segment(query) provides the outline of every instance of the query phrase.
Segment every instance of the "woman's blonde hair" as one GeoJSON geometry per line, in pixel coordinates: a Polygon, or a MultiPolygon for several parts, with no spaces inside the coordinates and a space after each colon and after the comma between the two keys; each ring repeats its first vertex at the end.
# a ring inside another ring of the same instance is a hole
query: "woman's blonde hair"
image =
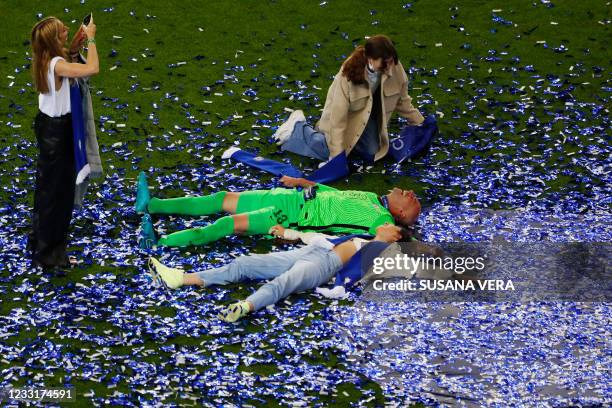
{"type": "Polygon", "coordinates": [[[32,29],[31,35],[32,55],[32,74],[36,90],[41,93],[49,93],[49,85],[47,79],[47,73],[50,61],[54,57],[59,56],[66,58],[67,54],[60,37],[64,26],[62,22],[55,17],[46,17],[38,22],[32,29]]]}

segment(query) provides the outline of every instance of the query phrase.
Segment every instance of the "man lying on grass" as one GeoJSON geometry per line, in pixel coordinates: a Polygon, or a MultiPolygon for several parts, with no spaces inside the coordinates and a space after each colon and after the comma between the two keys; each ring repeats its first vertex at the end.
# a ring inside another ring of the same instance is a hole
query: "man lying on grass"
{"type": "Polygon", "coordinates": [[[301,178],[283,177],[281,181],[287,188],[276,188],[269,190],[257,190],[241,192],[228,192],[222,191],[205,196],[162,199],[150,197],[145,173],[141,173],[138,182],[138,188],[135,208],[138,213],[144,213],[141,235],[140,246],[145,249],[155,245],[176,247],[194,245],[203,245],[233,234],[267,234],[271,227],[277,224],[302,230],[325,231],[336,233],[368,233],[374,235],[378,226],[388,223],[409,226],[414,224],[419,214],[421,206],[414,192],[395,188],[386,195],[380,196],[374,193],[361,191],[342,191],[301,178]],[[176,214],[198,216],[215,214],[223,211],[231,213],[204,227],[188,229],[170,234],[157,240],[150,216],[146,213],[155,214],[176,214]]]}
{"type": "MultiPolygon", "coordinates": [[[[160,284],[172,289],[192,285],[200,286],[221,285],[250,279],[255,280],[270,280],[246,299],[233,304],[222,311],[219,317],[228,322],[234,322],[249,313],[275,303],[291,294],[315,288],[326,283],[338,273],[343,276],[347,266],[354,264],[349,262],[358,252],[362,253],[368,249],[380,252],[388,244],[399,241],[405,241],[411,238],[410,231],[390,224],[383,224],[377,228],[375,237],[352,236],[337,238],[318,233],[302,233],[291,230],[286,230],[280,225],[274,226],[269,232],[276,236],[288,239],[300,239],[308,245],[298,249],[261,255],[257,254],[237,258],[229,264],[221,267],[193,273],[185,273],[181,270],[165,266],[151,256],[148,265],[155,284],[160,284]]],[[[346,271],[356,283],[368,268],[366,264],[359,261],[353,268],[359,271],[346,271]]]]}

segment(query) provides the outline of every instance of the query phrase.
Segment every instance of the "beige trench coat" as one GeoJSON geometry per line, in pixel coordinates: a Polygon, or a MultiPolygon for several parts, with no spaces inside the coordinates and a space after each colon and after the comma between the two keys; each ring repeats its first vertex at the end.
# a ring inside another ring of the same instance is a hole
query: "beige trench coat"
{"type": "MultiPolygon", "coordinates": [[[[348,155],[354,147],[364,130],[370,116],[373,103],[373,97],[368,83],[356,85],[343,76],[340,69],[329,89],[322,115],[316,126],[317,130],[324,132],[330,153],[330,159],[344,150],[348,155]]],[[[381,126],[379,130],[379,149],[373,160],[379,160],[387,154],[389,147],[389,139],[387,131],[387,125],[394,111],[407,119],[410,124],[416,125],[422,123],[424,119],[420,112],[412,104],[411,98],[407,92],[408,78],[400,62],[382,75],[381,80],[382,115],[381,126]]]]}

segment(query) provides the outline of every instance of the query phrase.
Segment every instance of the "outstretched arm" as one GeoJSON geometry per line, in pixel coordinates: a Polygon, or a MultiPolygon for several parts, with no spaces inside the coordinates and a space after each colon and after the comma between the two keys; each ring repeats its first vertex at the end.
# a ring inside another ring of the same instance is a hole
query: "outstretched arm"
{"type": "Polygon", "coordinates": [[[290,188],[298,187],[302,187],[304,188],[313,186],[317,184],[315,182],[308,180],[304,178],[298,178],[287,176],[283,176],[280,180],[282,184],[286,187],[292,187],[290,188]]]}
{"type": "Polygon", "coordinates": [[[332,187],[302,178],[296,178],[288,176],[283,176],[280,180],[282,184],[286,187],[294,188],[295,187],[299,187],[306,188],[311,187],[316,185],[320,191],[335,191],[336,189],[332,187]]]}

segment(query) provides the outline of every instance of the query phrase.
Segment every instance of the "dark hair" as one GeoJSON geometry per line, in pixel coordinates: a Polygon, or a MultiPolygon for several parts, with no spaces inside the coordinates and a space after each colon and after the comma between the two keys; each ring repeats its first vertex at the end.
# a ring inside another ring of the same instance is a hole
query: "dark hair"
{"type": "Polygon", "coordinates": [[[366,83],[365,74],[365,69],[367,64],[368,58],[374,59],[383,58],[383,70],[387,70],[387,61],[392,58],[396,65],[398,62],[397,52],[393,43],[390,38],[384,35],[376,35],[366,40],[365,44],[357,47],[344,63],[342,69],[342,73],[347,79],[355,84],[366,83]]]}

